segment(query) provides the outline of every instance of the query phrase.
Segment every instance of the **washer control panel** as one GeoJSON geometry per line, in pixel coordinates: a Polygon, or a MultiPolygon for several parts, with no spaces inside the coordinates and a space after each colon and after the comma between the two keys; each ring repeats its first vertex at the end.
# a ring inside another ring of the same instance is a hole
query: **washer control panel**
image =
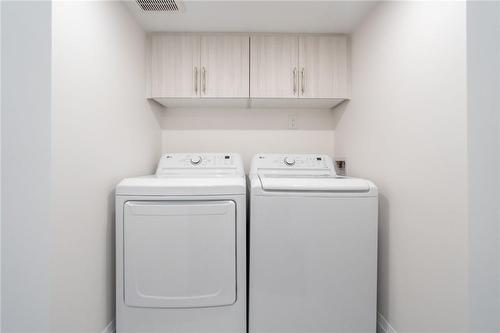
{"type": "Polygon", "coordinates": [[[159,161],[156,175],[167,175],[189,173],[191,174],[197,170],[199,170],[206,174],[214,173],[215,174],[226,174],[230,173],[234,174],[243,173],[243,167],[241,158],[239,155],[231,153],[174,153],[170,154],[164,154],[159,161]]]}
{"type": "Polygon", "coordinates": [[[256,172],[260,169],[270,169],[278,171],[281,170],[301,170],[305,171],[310,170],[321,170],[335,173],[332,158],[326,155],[320,154],[258,154],[253,157],[252,164],[251,173],[256,172]]]}

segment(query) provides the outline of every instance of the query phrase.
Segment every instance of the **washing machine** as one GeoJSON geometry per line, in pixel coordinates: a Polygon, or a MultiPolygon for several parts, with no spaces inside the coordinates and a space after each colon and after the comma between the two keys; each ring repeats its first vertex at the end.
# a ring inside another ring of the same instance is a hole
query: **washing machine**
{"type": "Polygon", "coordinates": [[[378,197],[376,185],[367,180],[337,176],[331,158],[321,154],[313,155],[258,154],[253,159],[249,176],[250,188],[250,213],[249,230],[250,246],[249,269],[249,333],[323,333],[332,332],[345,333],[376,332],[377,262],[377,233],[378,197]]]}
{"type": "Polygon", "coordinates": [[[161,158],[155,175],[122,180],[116,187],[116,321],[117,333],[162,333],[213,332],[246,333],[246,182],[241,157],[235,154],[217,154],[165,154],[161,158]]]}

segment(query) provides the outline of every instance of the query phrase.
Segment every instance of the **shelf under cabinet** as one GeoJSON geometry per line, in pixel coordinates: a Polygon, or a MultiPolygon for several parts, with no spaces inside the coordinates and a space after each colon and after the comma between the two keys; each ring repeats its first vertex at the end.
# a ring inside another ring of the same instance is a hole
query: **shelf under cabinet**
{"type": "Polygon", "coordinates": [[[154,97],[153,100],[168,108],[279,108],[302,109],[308,108],[313,109],[332,109],[348,99],[342,98],[249,98],[172,98],[154,97]]]}

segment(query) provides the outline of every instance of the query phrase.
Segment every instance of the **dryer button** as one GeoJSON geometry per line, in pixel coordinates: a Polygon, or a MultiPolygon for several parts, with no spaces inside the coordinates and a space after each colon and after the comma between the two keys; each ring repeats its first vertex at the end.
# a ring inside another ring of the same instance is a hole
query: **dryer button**
{"type": "Polygon", "coordinates": [[[202,160],[203,159],[199,156],[193,156],[190,161],[192,163],[190,164],[196,165],[200,164],[202,160]]]}

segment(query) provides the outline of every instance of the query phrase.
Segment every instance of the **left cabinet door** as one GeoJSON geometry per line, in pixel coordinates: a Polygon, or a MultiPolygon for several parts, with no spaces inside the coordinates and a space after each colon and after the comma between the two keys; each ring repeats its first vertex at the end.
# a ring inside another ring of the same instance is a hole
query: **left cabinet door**
{"type": "Polygon", "coordinates": [[[201,54],[200,85],[201,97],[232,98],[249,98],[249,35],[207,35],[201,37],[201,54]]]}
{"type": "Polygon", "coordinates": [[[192,35],[153,35],[151,47],[151,91],[152,97],[192,98],[193,97],[200,97],[200,37],[192,35]]]}

